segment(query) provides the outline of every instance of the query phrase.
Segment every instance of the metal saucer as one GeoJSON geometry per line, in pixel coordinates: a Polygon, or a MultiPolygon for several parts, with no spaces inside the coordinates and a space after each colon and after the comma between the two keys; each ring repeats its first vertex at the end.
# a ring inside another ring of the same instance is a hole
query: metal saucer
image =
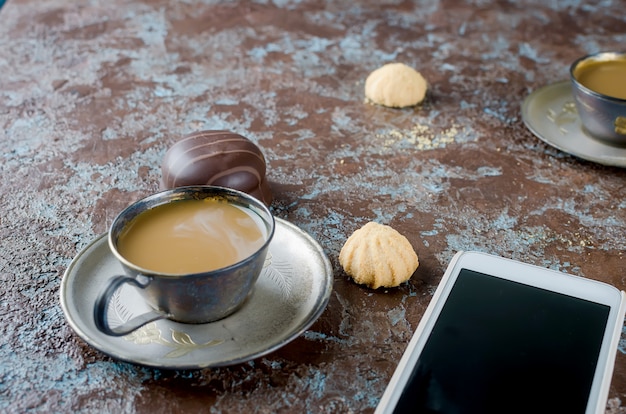
{"type": "Polygon", "coordinates": [[[605,165],[619,167],[626,167],[626,147],[612,146],[590,136],[583,128],[575,107],[570,81],[562,81],[541,88],[531,93],[524,101],[522,107],[522,118],[528,129],[544,142],[562,151],[582,159],[605,165]]]}
{"type": "MultiPolygon", "coordinates": [[[[122,337],[109,336],[97,330],[93,317],[93,306],[98,294],[109,277],[124,273],[121,265],[110,251],[105,233],[82,250],[73,260],[64,274],[60,290],[60,302],[68,323],[80,337],[93,347],[117,359],[150,367],[174,369],[194,369],[233,365],[263,356],[287,344],[308,329],[326,308],[332,290],[333,274],[330,262],[317,242],[297,227],[276,217],[276,228],[262,272],[251,296],[242,308],[227,318],[212,323],[192,325],[162,320],[147,325],[132,333],[122,337]]],[[[123,289],[110,307],[110,319],[121,322],[143,311],[147,306],[139,294],[131,287],[123,289]]]]}

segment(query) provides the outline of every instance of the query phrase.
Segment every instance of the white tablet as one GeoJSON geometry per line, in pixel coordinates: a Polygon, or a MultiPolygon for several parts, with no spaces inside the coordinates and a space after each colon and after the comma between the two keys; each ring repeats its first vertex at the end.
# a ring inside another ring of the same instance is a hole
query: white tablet
{"type": "Polygon", "coordinates": [[[447,269],[376,409],[376,413],[481,413],[604,413],[619,339],[624,320],[625,293],[607,284],[483,253],[461,252],[454,257],[447,269]]]}

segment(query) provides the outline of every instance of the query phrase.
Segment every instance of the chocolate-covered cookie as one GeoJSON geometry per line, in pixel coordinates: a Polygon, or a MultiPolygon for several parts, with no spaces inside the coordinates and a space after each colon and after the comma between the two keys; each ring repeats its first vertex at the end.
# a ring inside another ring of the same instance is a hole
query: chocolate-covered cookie
{"type": "Polygon", "coordinates": [[[263,154],[257,145],[243,136],[227,131],[218,131],[209,130],[192,133],[185,136],[177,142],[166,152],[162,164],[162,187],[167,189],[176,187],[192,185],[213,185],[231,188],[245,192],[255,197],[269,205],[272,200],[271,190],[265,176],[266,172],[266,162],[263,154]]]}

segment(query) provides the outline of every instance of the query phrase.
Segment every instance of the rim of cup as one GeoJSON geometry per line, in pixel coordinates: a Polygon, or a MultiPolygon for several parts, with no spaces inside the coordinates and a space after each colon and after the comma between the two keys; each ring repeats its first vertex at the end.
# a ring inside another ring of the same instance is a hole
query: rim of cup
{"type": "Polygon", "coordinates": [[[626,62],[626,52],[606,51],[599,52],[593,53],[581,57],[575,60],[570,66],[569,72],[571,81],[581,90],[586,93],[595,97],[613,102],[626,104],[626,99],[606,95],[590,89],[578,81],[575,74],[578,65],[585,61],[595,61],[600,62],[607,61],[622,60],[626,62]]]}
{"type": "Polygon", "coordinates": [[[229,271],[233,268],[254,260],[258,253],[266,248],[272,241],[276,226],[274,216],[264,203],[252,196],[244,192],[230,188],[210,185],[192,185],[163,190],[138,199],[125,208],[115,217],[108,231],[108,243],[111,251],[122,264],[146,276],[156,276],[164,278],[176,278],[200,275],[206,276],[210,274],[218,274],[229,271]],[[259,248],[245,258],[227,266],[202,272],[183,274],[175,274],[148,269],[134,264],[118,252],[116,244],[117,238],[114,239],[113,230],[119,225],[119,231],[123,230],[132,220],[147,211],[174,201],[199,200],[213,196],[217,197],[224,196],[229,196],[245,200],[245,203],[236,203],[241,207],[251,210],[253,214],[257,214],[265,225],[265,241],[259,248]],[[186,197],[182,195],[206,192],[206,197],[186,197]],[[152,202],[151,207],[144,209],[138,208],[143,204],[152,202]],[[120,224],[120,220],[130,213],[131,217],[120,224]],[[177,193],[183,197],[176,198],[177,193]],[[136,209],[141,209],[137,212],[132,211],[136,209]],[[157,201],[162,198],[162,202],[157,201]]]}

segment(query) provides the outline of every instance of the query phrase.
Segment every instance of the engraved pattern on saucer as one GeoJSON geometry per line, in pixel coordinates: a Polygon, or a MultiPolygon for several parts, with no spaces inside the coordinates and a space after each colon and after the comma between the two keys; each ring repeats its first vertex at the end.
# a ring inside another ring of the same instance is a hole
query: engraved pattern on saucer
{"type": "MultiPolygon", "coordinates": [[[[263,356],[283,346],[300,335],[313,324],[325,309],[332,290],[333,274],[330,262],[317,242],[296,226],[276,217],[276,229],[263,269],[252,294],[242,308],[229,317],[207,324],[183,324],[168,320],[160,320],[149,324],[124,337],[112,337],[100,332],[95,326],[93,319],[93,304],[108,278],[124,271],[109,249],[106,235],[102,235],[82,250],[73,260],[64,275],[60,291],[61,306],[69,324],[80,337],[95,348],[117,359],[153,367],[179,369],[191,369],[232,365],[263,356]]],[[[146,310],[148,306],[132,286],[124,286],[108,308],[112,324],[121,323],[146,310]]]]}
{"type": "Polygon", "coordinates": [[[522,119],[529,130],[545,143],[564,152],[585,160],[609,166],[626,167],[626,147],[618,147],[607,144],[590,136],[583,128],[575,107],[570,81],[563,81],[545,86],[531,93],[524,101],[522,107],[522,119]]]}

